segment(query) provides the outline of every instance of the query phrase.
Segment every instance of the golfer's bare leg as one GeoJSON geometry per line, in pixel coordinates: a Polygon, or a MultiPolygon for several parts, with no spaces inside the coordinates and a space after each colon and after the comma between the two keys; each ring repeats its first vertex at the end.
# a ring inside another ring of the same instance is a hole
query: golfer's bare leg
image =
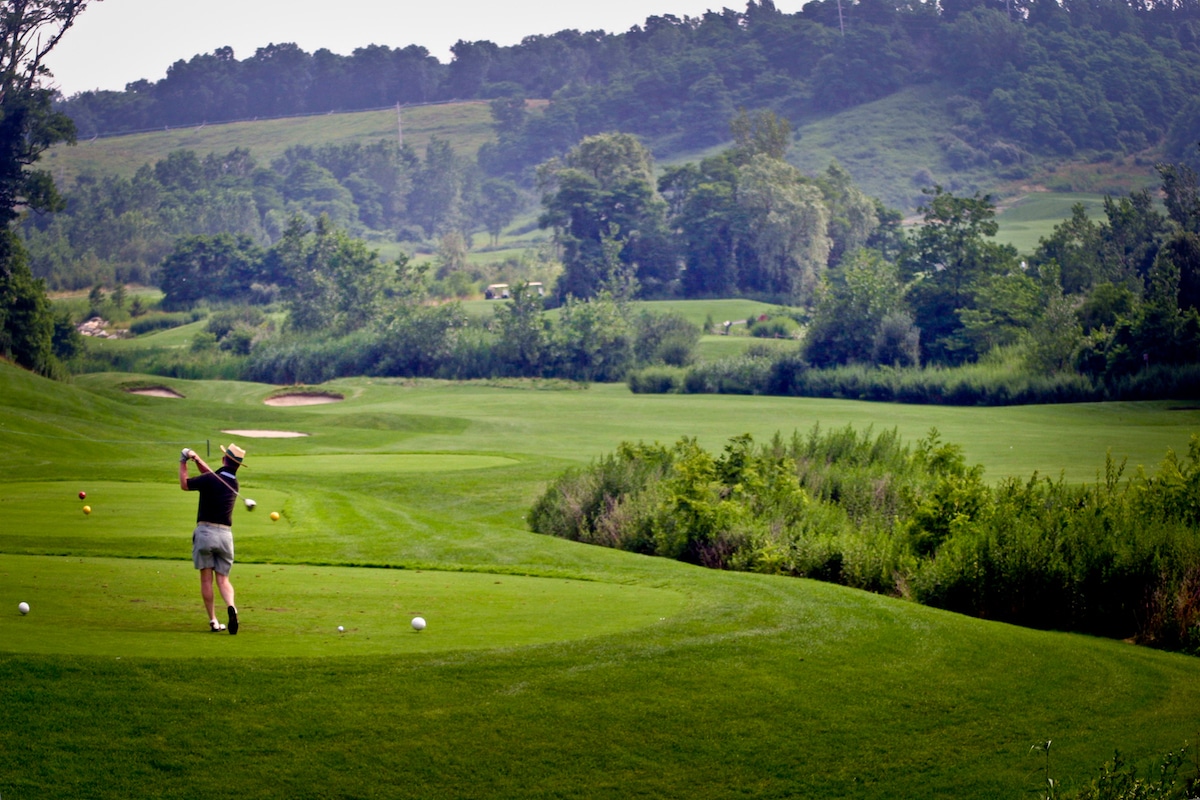
{"type": "Polygon", "coordinates": [[[210,621],[215,620],[213,581],[214,570],[210,568],[202,568],[200,571],[201,595],[210,621]]]}
{"type": "MultiPolygon", "coordinates": [[[[216,572],[216,583],[222,597],[226,605],[236,607],[234,600],[234,588],[229,580],[228,576],[216,572]]],[[[211,609],[212,597],[212,592],[210,586],[209,601],[210,610],[211,609]]]]}

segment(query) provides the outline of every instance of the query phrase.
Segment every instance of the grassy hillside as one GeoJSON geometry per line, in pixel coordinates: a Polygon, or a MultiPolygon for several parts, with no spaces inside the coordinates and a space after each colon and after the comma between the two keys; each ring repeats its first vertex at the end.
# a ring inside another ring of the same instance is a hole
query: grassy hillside
{"type": "MultiPolygon", "coordinates": [[[[294,145],[342,144],[351,142],[372,143],[382,139],[394,139],[398,136],[397,113],[391,109],[385,110],[206,125],[82,141],[73,146],[59,145],[44,155],[43,162],[61,186],[69,187],[81,173],[132,175],[142,164],[156,162],[173,150],[188,149],[203,155],[212,152],[223,154],[237,148],[248,148],[257,161],[266,164],[294,145]]],[[[449,141],[460,156],[473,159],[482,144],[494,138],[488,104],[482,100],[405,108],[402,112],[403,140],[422,153],[429,139],[434,136],[449,141]]]]}
{"type": "Polygon", "coordinates": [[[835,158],[867,193],[882,199],[891,206],[911,213],[923,200],[921,188],[937,183],[956,193],[990,192],[1006,200],[1036,191],[1107,193],[1118,194],[1157,184],[1153,154],[1090,160],[1029,159],[1022,179],[1007,177],[993,164],[954,168],[940,139],[955,123],[947,107],[947,90],[938,84],[908,88],[882,99],[832,115],[805,122],[796,128],[797,140],[789,154],[789,160],[811,175],[821,171],[835,158]]]}
{"type": "Polygon", "coordinates": [[[288,409],[262,405],[272,386],[166,380],[185,400],[139,397],[120,390],[137,375],[90,375],[63,386],[0,365],[0,610],[0,731],[0,794],[16,797],[191,797],[219,771],[223,790],[248,796],[469,797],[1020,797],[1038,788],[1043,763],[1029,747],[1053,739],[1052,774],[1069,788],[1093,773],[1114,748],[1139,761],[1195,735],[1200,678],[1195,660],[1108,641],[998,625],[810,581],[720,572],[530,534],[521,518],[547,479],[628,439],[669,440],[687,433],[716,448],[730,435],[854,423],[920,436],[935,424],[993,476],[1064,471],[1073,480],[1092,478],[1106,448],[1148,464],[1200,427],[1200,412],[1153,403],[959,410],[752,397],[634,396],[618,385],[555,391],[536,383],[338,382],[344,403],[288,409]],[[178,447],[236,438],[222,430],[266,428],[305,432],[304,439],[238,439],[250,450],[242,490],[261,504],[257,515],[236,511],[239,563],[234,572],[244,627],[239,637],[206,634],[186,546],[195,500],[174,487],[178,447]],[[418,613],[430,621],[419,635],[407,623],[418,613]],[[87,490],[93,514],[80,514],[79,490],[87,490]],[[14,612],[19,599],[33,606],[27,617],[14,612]]]}

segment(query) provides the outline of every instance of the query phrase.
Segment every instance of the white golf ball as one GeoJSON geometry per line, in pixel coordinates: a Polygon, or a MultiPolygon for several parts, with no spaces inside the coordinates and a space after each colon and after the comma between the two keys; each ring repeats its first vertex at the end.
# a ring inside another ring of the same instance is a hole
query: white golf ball
{"type": "Polygon", "coordinates": [[[411,623],[414,630],[421,631],[426,627],[426,622],[423,617],[414,617],[411,623]]]}
{"type": "Polygon", "coordinates": [[[340,632],[344,632],[344,627],[339,625],[336,630],[340,633],[340,632]]]}
{"type": "Polygon", "coordinates": [[[18,606],[19,612],[23,615],[28,614],[30,609],[28,603],[24,602],[20,602],[18,606]]]}

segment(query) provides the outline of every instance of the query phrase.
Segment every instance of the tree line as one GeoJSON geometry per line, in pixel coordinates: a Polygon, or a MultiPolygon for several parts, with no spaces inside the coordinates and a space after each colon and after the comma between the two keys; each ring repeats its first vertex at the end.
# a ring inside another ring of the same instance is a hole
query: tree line
{"type": "Polygon", "coordinates": [[[292,147],[269,164],[260,164],[246,148],[202,156],[189,150],[174,151],[155,163],[142,165],[132,177],[83,175],[65,195],[66,202],[57,214],[26,216],[21,226],[34,273],[55,289],[78,289],[101,283],[110,286],[123,283],[159,284],[159,267],[181,237],[231,235],[245,237],[264,248],[281,239],[292,216],[299,214],[313,220],[323,216],[336,226],[360,238],[436,242],[449,233],[482,232],[496,237],[520,212],[525,195],[509,181],[484,177],[470,161],[457,155],[447,141],[434,138],[421,153],[391,141],[292,147]]]}
{"type": "MultiPolygon", "coordinates": [[[[749,351],[736,358],[677,371],[653,371],[630,378],[634,390],[814,395],[914,402],[984,403],[1053,402],[1129,397],[1188,396],[1200,383],[1200,184],[1196,172],[1184,163],[1158,164],[1166,213],[1160,211],[1148,189],[1104,200],[1104,220],[1090,220],[1081,204],[1025,259],[1013,247],[996,243],[995,202],[987,195],[957,196],[938,187],[928,190],[922,223],[904,235],[881,237],[876,229],[838,259],[817,260],[815,270],[794,258],[788,268],[794,286],[810,286],[797,317],[806,324],[803,342],[792,348],[749,351]],[[973,366],[972,371],[949,373],[912,369],[973,366]]],[[[713,213],[688,241],[719,236],[728,217],[713,213]]],[[[711,259],[725,251],[710,245],[700,254],[711,259]]],[[[819,225],[806,244],[821,240],[819,225]]],[[[727,268],[722,275],[742,275],[727,268]]]]}
{"type": "Polygon", "coordinates": [[[979,163],[1017,166],[1030,153],[1070,154],[1078,150],[1137,151],[1166,140],[1172,158],[1192,158],[1190,145],[1200,134],[1200,13],[1192,3],[1085,0],[1062,4],[1052,0],[971,0],[902,4],[889,0],[813,1],[794,14],[781,13],[770,0],[750,0],[744,11],[710,11],[698,17],[653,16],[624,33],[566,30],[503,47],[488,41],[458,41],[444,66],[419,45],[394,49],[373,44],[344,57],[323,49],[309,54],[293,44],[272,44],[239,61],[229,47],[175,62],[162,80],[131,82],[124,91],[89,91],[61,100],[58,107],[74,119],[82,135],[247,118],[366,108],[453,98],[493,100],[501,110],[498,142],[485,150],[480,161],[492,174],[515,173],[569,149],[584,136],[614,129],[647,137],[660,153],[710,145],[725,139],[725,122],[738,107],[770,109],[790,119],[852,107],[931,80],[946,83],[956,123],[942,141],[956,167],[979,163]],[[520,98],[549,98],[545,113],[526,113],[520,98]]]}

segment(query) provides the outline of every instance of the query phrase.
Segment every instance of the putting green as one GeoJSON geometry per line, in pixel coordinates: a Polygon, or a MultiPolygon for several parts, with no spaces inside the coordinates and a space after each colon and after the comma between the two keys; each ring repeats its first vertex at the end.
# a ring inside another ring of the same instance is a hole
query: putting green
{"type": "Polygon", "coordinates": [[[519,463],[516,459],[498,456],[463,454],[414,453],[373,455],[356,453],[294,456],[263,456],[247,462],[247,471],[253,471],[268,480],[277,476],[346,474],[357,473],[427,473],[487,469],[513,465],[519,463]]]}
{"type": "Polygon", "coordinates": [[[232,575],[243,626],[238,636],[209,633],[199,595],[197,574],[188,561],[0,555],[0,651],[33,653],[172,658],[213,657],[305,657],[377,655],[522,646],[601,636],[652,625],[683,610],[686,598],[677,592],[634,585],[496,574],[258,564],[237,564],[232,575]],[[417,634],[409,622],[417,615],[427,619],[428,628],[417,634]],[[28,602],[32,610],[25,617],[18,613],[19,602],[28,602]]]}

